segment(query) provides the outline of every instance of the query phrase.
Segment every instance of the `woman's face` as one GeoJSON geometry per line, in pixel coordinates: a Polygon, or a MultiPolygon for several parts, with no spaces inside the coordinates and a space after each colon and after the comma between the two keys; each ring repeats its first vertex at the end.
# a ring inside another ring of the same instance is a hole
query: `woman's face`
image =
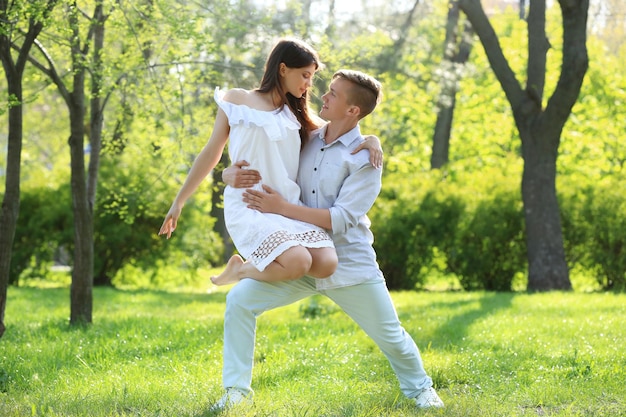
{"type": "Polygon", "coordinates": [[[290,93],[297,98],[301,98],[312,85],[314,75],[316,71],[316,67],[314,63],[309,66],[300,68],[289,68],[284,63],[280,63],[280,76],[282,86],[285,91],[290,93]]]}

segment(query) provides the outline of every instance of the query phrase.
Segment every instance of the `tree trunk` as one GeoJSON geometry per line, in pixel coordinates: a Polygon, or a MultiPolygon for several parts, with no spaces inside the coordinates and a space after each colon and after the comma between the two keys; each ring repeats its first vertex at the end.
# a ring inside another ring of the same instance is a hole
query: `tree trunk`
{"type": "Polygon", "coordinates": [[[414,19],[418,13],[418,9],[421,0],[414,0],[412,8],[408,13],[401,27],[399,28],[397,36],[393,46],[384,50],[380,55],[379,60],[379,72],[392,72],[398,70],[399,61],[402,55],[403,50],[408,38],[409,32],[414,23],[414,19]]]}
{"type": "Polygon", "coordinates": [[[336,25],[335,8],[335,0],[329,0],[328,13],[328,23],[326,28],[325,29],[325,35],[331,38],[335,36],[336,25]]]}
{"type": "MultiPolygon", "coordinates": [[[[103,81],[102,56],[104,45],[105,23],[105,16],[103,12],[102,0],[97,1],[92,24],[94,29],[93,52],[93,68],[91,72],[91,88],[89,134],[89,140],[90,146],[88,172],[86,197],[91,211],[92,246],[94,245],[93,234],[94,211],[96,199],[98,178],[102,143],[103,117],[103,106],[102,89],[103,81]]],[[[110,285],[110,279],[104,273],[105,281],[98,284],[110,285]]],[[[92,254],[96,249],[92,248],[92,254]]]]}
{"type": "Polygon", "coordinates": [[[441,90],[437,104],[438,112],[433,138],[433,145],[431,157],[431,169],[438,169],[449,162],[449,144],[459,80],[462,76],[462,69],[465,65],[471,52],[473,31],[469,21],[464,21],[464,31],[462,37],[458,36],[459,7],[458,2],[451,0],[447,17],[446,34],[442,64],[444,74],[441,80],[441,90]]]}
{"type": "Polygon", "coordinates": [[[13,69],[8,71],[5,64],[5,70],[9,94],[18,104],[11,106],[8,113],[9,119],[8,145],[5,184],[5,188],[0,215],[0,339],[5,331],[4,320],[8,287],[10,280],[10,268],[13,242],[19,213],[20,197],[21,154],[22,144],[23,116],[21,74],[17,74],[13,69]]]}
{"type": "MultiPolygon", "coordinates": [[[[522,196],[525,216],[528,268],[528,289],[534,291],[544,291],[557,289],[564,290],[571,290],[571,284],[569,278],[569,272],[565,257],[559,207],[556,195],[556,154],[558,150],[559,136],[549,137],[540,126],[532,131],[520,132],[522,139],[522,153],[525,160],[522,181],[522,196]]],[[[541,121],[536,121],[530,125],[537,126],[541,121]]]]}
{"type": "MultiPolygon", "coordinates": [[[[212,202],[210,215],[216,219],[214,230],[218,232],[221,237],[223,244],[223,260],[226,264],[233,254],[235,249],[231,238],[226,228],[224,216],[223,201],[224,184],[221,178],[221,171],[215,168],[212,173],[212,202]]],[[[229,160],[227,152],[224,152],[217,167],[223,167],[228,166],[229,160]]]]}
{"type": "MultiPolygon", "coordinates": [[[[93,256],[93,207],[89,202],[86,183],[84,152],[84,91],[76,90],[71,94],[74,102],[70,109],[71,131],[69,141],[71,160],[71,184],[75,235],[74,265],[72,273],[70,316],[70,324],[92,323],[93,256]]],[[[75,78],[83,78],[81,74],[75,73],[75,78]]],[[[79,81],[75,80],[74,86],[78,88],[79,81]]]]}
{"type": "Polygon", "coordinates": [[[84,147],[85,129],[85,67],[83,54],[80,48],[79,35],[76,7],[74,7],[69,16],[69,27],[73,31],[72,44],[73,88],[68,105],[70,116],[70,136],[69,141],[71,160],[71,181],[75,236],[74,264],[70,295],[70,325],[92,323],[93,277],[93,264],[94,256],[93,235],[93,206],[89,199],[85,166],[85,151],[84,147]]]}
{"type": "Polygon", "coordinates": [[[304,31],[303,36],[305,38],[309,38],[310,34],[309,33],[309,29],[311,26],[311,18],[312,0],[302,0],[301,4],[302,6],[302,12],[301,17],[302,27],[304,31]]]}
{"type": "Polygon", "coordinates": [[[438,169],[449,163],[449,144],[455,104],[456,102],[456,92],[448,98],[449,104],[439,106],[433,139],[433,144],[431,158],[431,169],[438,169]]]}
{"type": "Polygon", "coordinates": [[[56,4],[56,0],[51,0],[44,4],[38,10],[35,6],[30,10],[35,17],[29,18],[28,32],[17,37],[23,39],[21,47],[17,46],[13,41],[13,33],[16,29],[17,25],[12,17],[6,17],[12,14],[12,8],[21,6],[5,0],[0,0],[0,59],[2,63],[7,83],[9,105],[8,116],[9,121],[7,157],[5,179],[5,189],[0,214],[0,339],[6,330],[4,320],[6,307],[8,286],[10,282],[10,267],[12,255],[12,248],[19,214],[20,198],[21,157],[23,134],[23,99],[22,82],[25,66],[32,47],[37,37],[43,28],[43,23],[56,4]],[[12,59],[11,49],[16,49],[18,53],[17,60],[12,59]]]}

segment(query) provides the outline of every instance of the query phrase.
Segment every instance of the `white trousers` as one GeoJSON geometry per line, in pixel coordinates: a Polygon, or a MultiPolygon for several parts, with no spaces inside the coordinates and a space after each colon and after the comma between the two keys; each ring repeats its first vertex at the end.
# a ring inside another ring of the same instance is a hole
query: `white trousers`
{"type": "Polygon", "coordinates": [[[334,289],[318,291],[312,278],[305,277],[297,280],[273,283],[262,282],[251,279],[243,279],[231,289],[227,296],[224,324],[223,383],[225,388],[234,387],[249,395],[253,393],[251,386],[256,330],[256,318],[265,311],[291,304],[306,297],[321,293],[329,298],[354,320],[379,347],[389,361],[399,381],[401,390],[406,397],[414,398],[425,388],[432,387],[432,381],[425,371],[419,351],[411,336],[402,327],[384,281],[379,281],[334,289]]]}

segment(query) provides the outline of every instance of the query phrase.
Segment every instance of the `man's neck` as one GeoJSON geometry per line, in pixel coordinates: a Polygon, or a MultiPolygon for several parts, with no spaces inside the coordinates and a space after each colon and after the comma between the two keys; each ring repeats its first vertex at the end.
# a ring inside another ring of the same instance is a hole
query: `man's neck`
{"type": "Polygon", "coordinates": [[[340,137],[348,132],[357,126],[358,122],[356,121],[345,119],[334,121],[329,121],[326,126],[326,130],[324,139],[326,144],[329,144],[335,141],[340,137]]]}

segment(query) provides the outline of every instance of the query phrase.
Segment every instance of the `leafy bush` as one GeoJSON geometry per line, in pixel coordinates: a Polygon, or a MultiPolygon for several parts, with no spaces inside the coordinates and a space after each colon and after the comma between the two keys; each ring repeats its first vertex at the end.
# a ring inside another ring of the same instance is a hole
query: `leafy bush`
{"type": "Polygon", "coordinates": [[[597,184],[583,208],[582,216],[587,220],[585,227],[587,238],[584,245],[586,256],[582,258],[582,262],[585,266],[596,270],[598,283],[605,289],[626,290],[626,195],[624,197],[623,182],[609,181],[602,184],[597,184]]]}
{"type": "Polygon", "coordinates": [[[517,272],[525,271],[526,261],[526,246],[524,236],[524,223],[522,205],[519,192],[503,191],[495,191],[488,198],[480,200],[472,212],[467,211],[467,219],[459,223],[459,229],[457,233],[457,243],[448,256],[450,266],[452,271],[458,275],[463,288],[467,290],[476,290],[480,289],[496,291],[511,291],[513,279],[517,272]]]}
{"type": "MultiPolygon", "coordinates": [[[[221,242],[216,233],[212,231],[214,220],[210,218],[202,196],[190,199],[178,224],[174,238],[167,240],[157,234],[175,192],[164,183],[152,181],[147,175],[119,164],[104,164],[101,169],[101,178],[97,201],[98,209],[95,220],[95,282],[101,284],[111,284],[113,279],[125,265],[130,264],[133,268],[148,269],[156,266],[164,258],[183,269],[194,270],[199,267],[221,262],[221,242]]],[[[120,284],[124,284],[123,276],[133,276],[133,274],[123,274],[115,280],[120,284]]]]}
{"type": "Polygon", "coordinates": [[[375,235],[375,246],[380,266],[385,276],[389,289],[412,289],[423,285],[437,248],[444,252],[448,251],[453,244],[456,226],[464,210],[464,203],[454,192],[454,187],[445,182],[439,182],[439,177],[435,175],[425,175],[424,181],[420,183],[415,182],[406,190],[396,190],[397,193],[383,195],[373,215],[373,231],[375,235]]]}
{"type": "MultiPolygon", "coordinates": [[[[379,263],[385,275],[389,287],[393,289],[412,289],[423,285],[429,272],[446,268],[443,272],[456,275],[462,287],[467,290],[511,291],[515,278],[526,274],[527,260],[523,208],[516,176],[498,174],[487,170],[481,176],[473,172],[471,181],[457,172],[442,177],[436,173],[422,173],[419,180],[389,181],[392,185],[385,188],[371,214],[379,263]]],[[[600,181],[581,178],[561,178],[559,186],[559,200],[566,257],[570,268],[581,268],[591,273],[603,289],[626,290],[626,198],[623,194],[619,176],[612,176],[600,181]]]]}
{"type": "Polygon", "coordinates": [[[471,182],[461,173],[435,171],[423,174],[419,180],[396,182],[382,194],[372,214],[376,249],[380,265],[385,275],[389,289],[413,289],[424,284],[428,273],[445,268],[442,272],[456,275],[465,290],[481,289],[501,291],[511,291],[514,277],[526,269],[526,246],[524,236],[524,220],[519,186],[512,177],[490,171],[478,177],[475,173],[471,182]]]}
{"type": "MultiPolygon", "coordinates": [[[[128,265],[145,270],[159,266],[162,261],[194,273],[198,267],[221,263],[222,244],[218,235],[212,230],[213,220],[209,216],[205,201],[201,198],[191,199],[185,207],[184,220],[179,222],[175,239],[167,240],[156,235],[169,205],[163,200],[154,204],[158,194],[174,195],[174,191],[164,190],[147,179],[120,166],[103,164],[97,198],[94,219],[94,285],[111,285],[118,272],[128,265]]],[[[11,284],[18,284],[20,276],[45,278],[54,263],[71,266],[74,246],[73,218],[69,180],[56,187],[39,187],[22,190],[21,205],[11,262],[11,284]]],[[[124,277],[133,277],[128,271],[115,279],[118,284],[124,285],[124,277]]],[[[154,274],[153,285],[164,280],[159,274],[154,274]]],[[[179,278],[186,274],[177,274],[179,278]]]]}
{"type": "Polygon", "coordinates": [[[406,274],[406,260],[409,253],[414,249],[410,246],[413,239],[413,230],[415,226],[414,221],[416,208],[396,202],[387,202],[383,210],[377,211],[377,215],[373,215],[372,224],[372,229],[375,236],[374,247],[377,253],[379,265],[385,276],[387,286],[391,289],[413,289],[416,285],[421,284],[418,276],[406,274]]]}
{"type": "Polygon", "coordinates": [[[567,179],[562,181],[559,195],[565,250],[570,268],[581,267],[593,274],[594,278],[602,289],[626,290],[626,198],[623,194],[623,182],[618,175],[598,180],[585,178],[567,179]]]}
{"type": "Polygon", "coordinates": [[[72,247],[73,237],[73,226],[69,185],[63,185],[57,189],[45,187],[21,190],[20,210],[12,252],[10,272],[10,284],[19,285],[20,276],[25,272],[38,278],[46,278],[50,267],[55,261],[64,262],[68,259],[61,259],[64,252],[62,248],[68,249],[72,247]]]}
{"type": "Polygon", "coordinates": [[[583,259],[588,256],[586,246],[588,238],[589,230],[592,226],[589,224],[589,220],[586,216],[584,207],[586,207],[590,198],[593,193],[593,187],[589,181],[584,178],[579,178],[573,182],[571,178],[563,178],[558,187],[558,195],[564,247],[567,262],[570,269],[581,266],[586,263],[583,259]]]}

